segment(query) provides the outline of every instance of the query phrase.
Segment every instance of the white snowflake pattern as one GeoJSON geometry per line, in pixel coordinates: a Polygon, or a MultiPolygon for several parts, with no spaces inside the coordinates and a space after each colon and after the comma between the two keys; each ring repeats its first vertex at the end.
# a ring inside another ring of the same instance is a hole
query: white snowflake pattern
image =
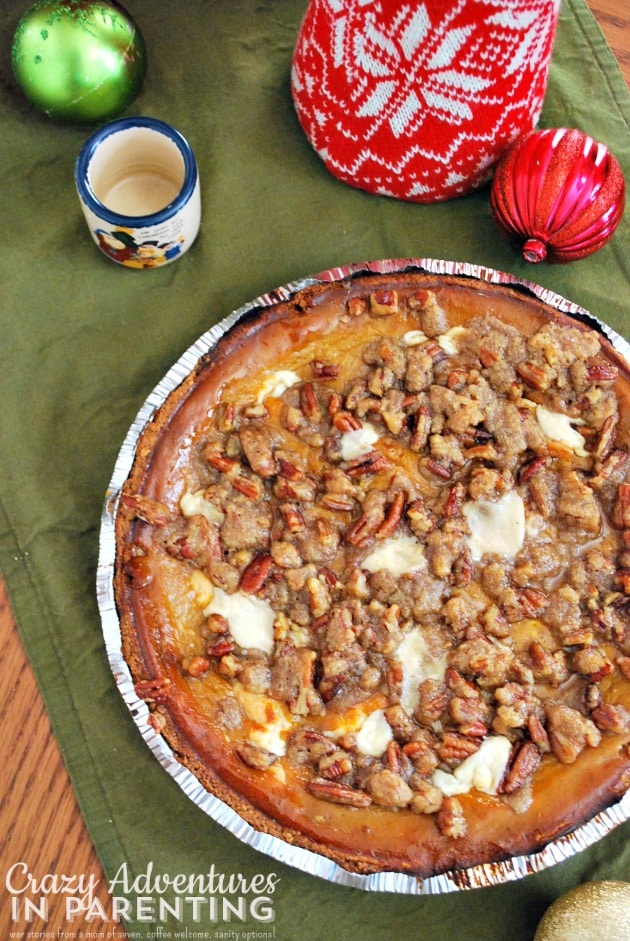
{"type": "Polygon", "coordinates": [[[394,136],[413,135],[419,128],[428,109],[449,124],[457,126],[473,120],[475,103],[492,98],[493,69],[484,62],[483,47],[488,41],[488,29],[494,27],[491,59],[496,73],[497,58],[503,61],[500,75],[536,70],[547,36],[547,24],[530,5],[526,9],[521,0],[487,0],[488,14],[476,24],[457,25],[467,1],[461,0],[437,22],[431,20],[426,4],[401,4],[399,12],[390,24],[384,20],[382,7],[378,0],[327,0],[332,23],[333,64],[344,69],[357,116],[373,120],[364,136],[367,141],[387,122],[394,136]]]}

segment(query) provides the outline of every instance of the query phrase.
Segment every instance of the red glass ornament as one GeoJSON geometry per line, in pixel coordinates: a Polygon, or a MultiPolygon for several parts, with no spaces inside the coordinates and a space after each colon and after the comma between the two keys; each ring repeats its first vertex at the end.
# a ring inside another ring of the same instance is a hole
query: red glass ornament
{"type": "Polygon", "coordinates": [[[610,240],[623,215],[625,200],[625,182],[620,165],[604,144],[597,142],[580,130],[560,128],[532,132],[518,139],[508,150],[497,165],[491,188],[491,209],[496,222],[507,237],[521,247],[523,258],[529,262],[568,262],[582,258],[598,250],[610,240]]]}

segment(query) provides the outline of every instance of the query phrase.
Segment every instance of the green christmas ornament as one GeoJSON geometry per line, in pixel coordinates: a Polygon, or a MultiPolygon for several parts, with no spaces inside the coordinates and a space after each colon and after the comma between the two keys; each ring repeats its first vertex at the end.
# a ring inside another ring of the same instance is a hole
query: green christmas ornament
{"type": "Polygon", "coordinates": [[[118,115],[129,105],[139,92],[146,72],[146,48],[141,32],[133,19],[118,3],[104,0],[69,0],[65,3],[52,0],[38,0],[20,19],[12,44],[12,66],[18,85],[33,104],[51,118],[80,124],[107,120],[118,115]]]}

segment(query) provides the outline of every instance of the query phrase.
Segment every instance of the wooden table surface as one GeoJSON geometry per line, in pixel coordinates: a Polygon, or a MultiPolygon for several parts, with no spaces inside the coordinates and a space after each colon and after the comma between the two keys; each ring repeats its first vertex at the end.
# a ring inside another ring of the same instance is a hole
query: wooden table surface
{"type": "MultiPolygon", "coordinates": [[[[7,938],[9,929],[20,932],[11,936],[25,939],[28,931],[55,931],[71,927],[66,923],[63,896],[51,896],[47,923],[36,917],[28,926],[23,922],[13,923],[4,892],[4,871],[15,862],[24,861],[38,879],[47,874],[84,876],[98,881],[96,896],[105,910],[109,910],[107,884],[83,821],[58,747],[52,733],[46,712],[14,621],[4,584],[0,578],[0,725],[4,740],[2,775],[0,779],[0,858],[3,862],[2,889],[0,896],[0,938],[7,938]],[[6,749],[7,731],[12,734],[11,749],[6,749]]],[[[626,0],[589,0],[589,4],[621,66],[626,82],[630,87],[630,3],[626,0]]],[[[111,940],[125,939],[125,931],[110,924],[106,925],[111,940]]],[[[77,920],[72,926],[73,938],[80,924],[77,920]]],[[[103,927],[101,920],[85,927],[103,927]]]]}

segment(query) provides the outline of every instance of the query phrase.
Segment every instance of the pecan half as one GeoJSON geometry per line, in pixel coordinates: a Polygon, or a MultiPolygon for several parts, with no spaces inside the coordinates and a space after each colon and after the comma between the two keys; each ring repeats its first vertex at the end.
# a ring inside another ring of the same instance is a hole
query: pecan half
{"type": "Polygon", "coordinates": [[[338,393],[334,392],[330,394],[327,405],[327,412],[329,416],[333,416],[339,412],[343,407],[343,397],[338,393]]]}
{"type": "Polygon", "coordinates": [[[516,372],[525,383],[532,388],[543,391],[549,388],[550,382],[550,378],[544,369],[531,361],[525,361],[516,366],[516,372]]]}
{"type": "Polygon", "coordinates": [[[444,480],[450,480],[452,477],[452,472],[450,468],[431,458],[427,458],[423,463],[424,467],[432,474],[444,480]]]}
{"type": "Polygon", "coordinates": [[[325,363],[319,360],[313,360],[311,363],[311,369],[315,378],[321,379],[336,378],[339,376],[340,366],[336,364],[331,364],[325,363]]]}
{"type": "Polygon", "coordinates": [[[436,820],[439,830],[447,837],[454,839],[464,836],[467,831],[467,826],[461,803],[456,797],[446,796],[443,800],[439,810],[437,811],[436,820]]]}
{"type": "Polygon", "coordinates": [[[422,499],[417,499],[409,505],[406,512],[413,532],[417,535],[426,535],[432,532],[435,528],[436,523],[435,518],[430,510],[422,499]]]}
{"type": "Polygon", "coordinates": [[[287,528],[292,534],[297,534],[302,532],[306,529],[306,524],[304,518],[298,508],[290,504],[283,504],[280,508],[286,522],[287,528]]]}
{"type": "Polygon", "coordinates": [[[228,433],[236,429],[236,406],[232,403],[223,403],[220,407],[217,413],[217,426],[220,431],[228,433]]]}
{"type": "Polygon", "coordinates": [[[618,420],[616,416],[609,415],[605,420],[598,434],[593,451],[593,456],[598,460],[603,460],[611,451],[614,440],[618,420]]]}
{"type": "Polygon", "coordinates": [[[255,557],[249,564],[242,573],[239,586],[241,590],[247,593],[254,594],[261,590],[270,575],[274,565],[271,555],[267,554],[262,554],[255,557]]]}
{"type": "Polygon", "coordinates": [[[368,807],[372,802],[372,798],[363,791],[352,788],[339,782],[320,780],[315,779],[307,783],[307,790],[314,796],[333,803],[356,807],[368,807]]]}
{"type": "Polygon", "coordinates": [[[387,747],[385,757],[385,764],[390,770],[397,774],[401,773],[403,766],[402,750],[398,742],[392,740],[387,747]]]}
{"type": "Polygon", "coordinates": [[[300,407],[304,415],[308,420],[316,423],[320,421],[322,416],[321,410],[312,382],[306,382],[300,389],[300,407]]]}
{"type": "Polygon", "coordinates": [[[332,419],[332,423],[336,430],[340,431],[342,433],[358,430],[362,427],[361,421],[349,412],[341,410],[335,412],[332,419]]]}
{"type": "Polygon", "coordinates": [[[615,583],[620,585],[626,595],[630,595],[630,568],[624,568],[617,571],[615,575],[615,583]]]}
{"type": "Polygon", "coordinates": [[[274,487],[274,493],[280,500],[309,502],[313,500],[317,491],[317,485],[315,481],[306,477],[294,479],[278,479],[274,487]]]}
{"type": "Polygon", "coordinates": [[[525,616],[533,616],[543,611],[549,605],[549,600],[547,596],[543,591],[529,587],[516,591],[520,605],[525,616]]]}
{"type": "Polygon", "coordinates": [[[206,622],[206,629],[212,634],[222,635],[229,632],[229,623],[225,617],[217,613],[211,613],[206,622]]]}
{"type": "Polygon", "coordinates": [[[328,781],[333,781],[350,773],[353,769],[352,761],[349,755],[345,752],[340,750],[324,756],[320,759],[318,767],[318,772],[320,776],[328,781]]]}
{"type": "Polygon", "coordinates": [[[240,759],[246,764],[254,769],[263,770],[267,768],[277,760],[277,756],[251,743],[244,743],[235,747],[235,752],[240,759]]]}
{"type": "Polygon", "coordinates": [[[370,302],[370,312],[375,315],[380,316],[388,316],[398,312],[398,299],[397,292],[392,290],[380,290],[371,293],[369,298],[370,302]]]}
{"type": "Polygon", "coordinates": [[[183,659],[181,664],[183,672],[190,676],[195,678],[204,675],[210,668],[210,660],[204,656],[192,656],[183,659]]]}
{"type": "Polygon", "coordinates": [[[603,703],[591,712],[591,716],[597,727],[603,731],[609,731],[620,734],[627,733],[630,729],[630,713],[624,706],[607,703],[603,703]]]}
{"type": "Polygon", "coordinates": [[[542,456],[538,456],[525,464],[521,467],[518,473],[518,479],[520,483],[524,483],[531,479],[540,469],[545,466],[547,462],[547,458],[542,456]]]}
{"type": "Polygon", "coordinates": [[[615,382],[619,377],[619,370],[615,365],[603,361],[599,362],[595,361],[591,361],[587,367],[586,377],[591,382],[615,382]]]}
{"type": "Polygon", "coordinates": [[[235,644],[233,640],[226,638],[222,638],[210,643],[207,647],[207,651],[208,656],[216,658],[221,658],[234,652],[235,648],[235,644]]]}
{"type": "Polygon", "coordinates": [[[478,750],[480,746],[479,742],[476,738],[467,736],[457,732],[446,730],[443,736],[442,741],[439,745],[437,751],[441,759],[447,764],[452,767],[456,766],[478,750]]]}
{"type": "Polygon", "coordinates": [[[364,546],[376,533],[379,527],[379,521],[368,514],[362,514],[348,530],[346,534],[346,542],[353,546],[360,547],[364,546]]]}
{"type": "Polygon", "coordinates": [[[339,585],[338,579],[335,573],[330,569],[326,567],[320,567],[317,571],[317,575],[330,589],[336,589],[339,585]]]}
{"type": "Polygon", "coordinates": [[[203,459],[213,468],[223,473],[229,473],[234,471],[240,466],[237,460],[217,451],[213,446],[205,448],[203,452],[203,459]]]}
{"type": "Polygon", "coordinates": [[[495,462],[498,458],[498,453],[494,445],[490,443],[478,444],[466,449],[464,455],[467,460],[474,459],[491,462],[495,462]]]}
{"type": "Polygon", "coordinates": [[[351,297],[346,304],[346,308],[350,317],[357,317],[367,312],[368,307],[368,303],[366,299],[361,297],[351,297]]]}
{"type": "Polygon", "coordinates": [[[375,532],[376,539],[384,539],[392,536],[398,527],[404,512],[406,496],[403,491],[397,491],[394,498],[389,506],[384,520],[375,532]]]}
{"type": "Polygon", "coordinates": [[[465,493],[465,487],[461,482],[450,487],[443,509],[443,515],[447,517],[453,517],[459,514],[463,505],[465,493]]]}
{"type": "Polygon", "coordinates": [[[410,441],[410,449],[416,453],[420,453],[426,445],[431,427],[431,415],[428,406],[420,406],[416,412],[415,421],[415,427],[412,433],[410,441]]]}
{"type": "Polygon", "coordinates": [[[431,774],[437,767],[439,763],[439,759],[434,750],[429,743],[421,740],[415,740],[407,743],[402,746],[402,752],[408,759],[412,761],[415,771],[420,775],[431,774]]]}
{"type": "Polygon", "coordinates": [[[541,753],[548,753],[550,750],[550,742],[545,728],[541,720],[533,714],[528,717],[527,724],[528,731],[532,741],[541,753]]]}
{"type": "Polygon", "coordinates": [[[165,703],[169,698],[172,692],[171,685],[172,682],[170,678],[163,676],[152,679],[140,680],[134,684],[134,690],[137,696],[145,701],[157,703],[165,703]]]}
{"type": "Polygon", "coordinates": [[[303,479],[304,475],[304,471],[294,463],[282,457],[278,457],[278,475],[287,480],[296,480],[303,479]]]}
{"type": "Polygon", "coordinates": [[[260,497],[262,493],[262,485],[260,481],[249,478],[244,475],[238,475],[232,479],[231,483],[233,487],[253,502],[257,501],[260,497]]]}
{"type": "Polygon", "coordinates": [[[320,500],[320,504],[328,510],[343,512],[351,512],[354,508],[356,504],[356,499],[352,496],[339,493],[329,493],[323,495],[320,500]]]}
{"type": "Polygon", "coordinates": [[[541,757],[539,750],[533,742],[521,742],[513,751],[508,769],[500,786],[500,793],[510,794],[525,784],[531,777],[540,765],[541,757]]]}
{"type": "Polygon", "coordinates": [[[612,514],[612,520],[614,525],[619,529],[630,529],[630,484],[625,483],[621,483],[618,490],[617,499],[612,514]]]}
{"type": "Polygon", "coordinates": [[[367,454],[349,461],[346,473],[351,478],[358,478],[363,476],[377,474],[384,470],[389,466],[386,458],[379,451],[372,451],[367,454]]]}

